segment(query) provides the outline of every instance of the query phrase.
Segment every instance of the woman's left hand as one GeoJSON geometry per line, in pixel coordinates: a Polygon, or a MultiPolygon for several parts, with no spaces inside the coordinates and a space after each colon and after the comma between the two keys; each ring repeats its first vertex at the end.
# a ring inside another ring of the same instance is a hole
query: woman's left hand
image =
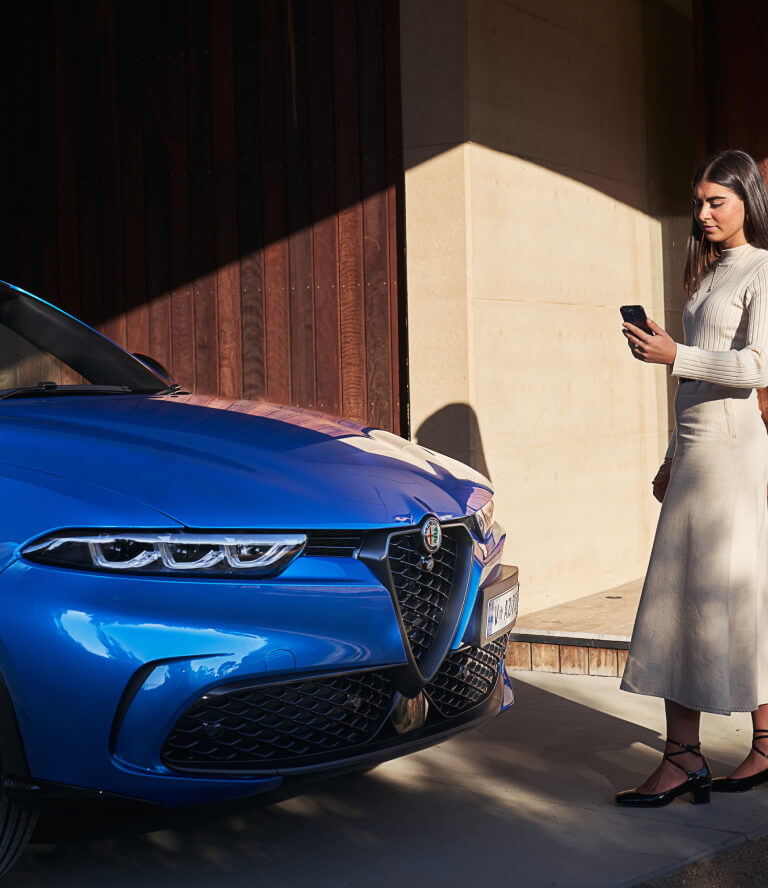
{"type": "Polygon", "coordinates": [[[626,338],[633,357],[643,362],[670,365],[674,363],[677,349],[677,345],[667,333],[651,319],[647,317],[647,324],[655,335],[649,335],[631,323],[624,323],[622,331],[626,338]]]}

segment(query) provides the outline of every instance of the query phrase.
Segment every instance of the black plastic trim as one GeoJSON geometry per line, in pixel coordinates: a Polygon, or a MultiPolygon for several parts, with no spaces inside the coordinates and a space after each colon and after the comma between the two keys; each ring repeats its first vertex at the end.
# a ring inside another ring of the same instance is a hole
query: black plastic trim
{"type": "Polygon", "coordinates": [[[154,808],[163,807],[160,803],[121,794],[50,781],[38,780],[28,776],[22,776],[11,773],[3,775],[3,792],[17,803],[26,807],[41,807],[47,802],[99,800],[110,800],[128,802],[154,808]]]}
{"type": "Polygon", "coordinates": [[[24,776],[29,774],[29,766],[14,706],[4,676],[0,675],[0,753],[3,771],[9,771],[24,776]]]}
{"type": "MultiPolygon", "coordinates": [[[[133,675],[127,684],[118,703],[110,731],[109,742],[110,755],[114,755],[120,729],[130,706],[146,680],[155,669],[169,663],[184,661],[191,659],[187,656],[178,656],[180,657],[169,658],[151,661],[140,667],[133,675]]],[[[193,659],[201,659],[218,656],[223,654],[204,654],[193,659]]]]}

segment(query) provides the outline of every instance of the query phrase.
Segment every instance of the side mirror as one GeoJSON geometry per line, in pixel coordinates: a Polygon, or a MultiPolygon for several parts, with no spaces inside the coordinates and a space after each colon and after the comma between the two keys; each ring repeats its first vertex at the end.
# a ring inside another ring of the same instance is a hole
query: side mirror
{"type": "Polygon", "coordinates": [[[139,360],[151,369],[165,378],[171,381],[170,375],[164,366],[160,362],[153,358],[140,353],[133,353],[133,356],[139,360]]]}

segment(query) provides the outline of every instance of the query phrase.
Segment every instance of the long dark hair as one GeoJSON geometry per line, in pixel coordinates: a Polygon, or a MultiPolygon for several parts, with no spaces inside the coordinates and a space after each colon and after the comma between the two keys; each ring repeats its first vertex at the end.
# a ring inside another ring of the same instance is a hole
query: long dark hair
{"type": "MultiPolygon", "coordinates": [[[[694,192],[700,182],[706,181],[721,185],[734,191],[744,202],[745,213],[744,232],[747,241],[757,247],[768,250],[768,190],[756,162],[748,153],[740,150],[725,150],[708,159],[696,172],[691,186],[694,192]]],[[[708,241],[698,223],[695,212],[692,208],[692,225],[687,248],[687,255],[684,276],[684,289],[689,297],[695,293],[703,276],[721,256],[721,246],[708,241]]]]}

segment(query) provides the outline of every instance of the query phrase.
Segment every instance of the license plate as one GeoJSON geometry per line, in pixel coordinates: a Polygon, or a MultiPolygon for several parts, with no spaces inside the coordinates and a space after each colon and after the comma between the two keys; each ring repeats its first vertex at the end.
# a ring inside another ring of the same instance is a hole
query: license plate
{"type": "Polygon", "coordinates": [[[519,595],[519,583],[515,586],[491,599],[487,603],[486,626],[486,638],[490,638],[512,624],[517,619],[519,595]]]}

